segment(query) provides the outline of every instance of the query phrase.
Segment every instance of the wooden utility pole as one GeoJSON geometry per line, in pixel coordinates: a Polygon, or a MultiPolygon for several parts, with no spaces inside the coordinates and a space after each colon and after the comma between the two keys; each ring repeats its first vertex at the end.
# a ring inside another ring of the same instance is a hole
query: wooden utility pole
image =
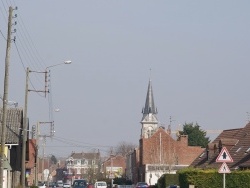
{"type": "Polygon", "coordinates": [[[40,169],[39,164],[40,166],[39,160],[40,162],[38,155],[39,147],[39,143],[40,127],[40,122],[37,122],[36,131],[36,154],[35,159],[36,157],[35,161],[36,159],[35,174],[35,186],[38,186],[38,179],[39,167],[40,169]]]}
{"type": "MultiPolygon", "coordinates": [[[[11,40],[12,19],[13,8],[11,7],[10,7],[9,8],[8,28],[7,39],[6,57],[5,59],[5,69],[4,86],[3,105],[3,111],[2,120],[1,125],[2,123],[1,141],[1,145],[0,172],[0,188],[3,188],[4,168],[5,152],[6,128],[7,112],[8,98],[9,80],[9,70],[10,58],[11,40]]],[[[5,178],[5,181],[7,181],[7,178],[5,178]]]]}
{"type": "Polygon", "coordinates": [[[25,187],[26,168],[26,151],[27,135],[28,123],[27,118],[27,114],[28,96],[28,91],[29,73],[30,71],[28,67],[27,69],[26,74],[26,78],[25,95],[25,100],[23,118],[23,128],[22,133],[23,131],[22,148],[22,157],[21,174],[21,184],[23,188],[25,187]]]}

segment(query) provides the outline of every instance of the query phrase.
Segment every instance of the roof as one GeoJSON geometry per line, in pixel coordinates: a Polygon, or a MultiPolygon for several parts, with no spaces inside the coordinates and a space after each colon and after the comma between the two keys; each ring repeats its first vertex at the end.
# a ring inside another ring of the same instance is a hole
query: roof
{"type": "Polygon", "coordinates": [[[228,163],[229,168],[234,169],[243,168],[250,168],[250,123],[249,123],[243,128],[241,128],[225,130],[211,143],[208,145],[207,150],[206,150],[199,156],[195,159],[191,165],[191,166],[195,167],[204,168],[211,168],[215,167],[215,168],[219,167],[222,163],[216,163],[216,159],[222,147],[226,147],[234,162],[232,163],[228,163]]]}
{"type": "Polygon", "coordinates": [[[146,99],[145,106],[142,111],[143,115],[141,122],[142,123],[149,123],[158,124],[158,120],[156,116],[157,112],[157,110],[154,103],[153,91],[152,87],[151,80],[149,80],[147,94],[146,99]]]}
{"type": "MultiPolygon", "coordinates": [[[[19,144],[20,132],[21,132],[20,128],[22,128],[23,112],[23,110],[19,108],[8,108],[7,111],[6,129],[6,144],[19,144]]],[[[4,108],[0,108],[0,121],[2,121],[3,109],[4,108]]],[[[0,129],[0,133],[2,130],[3,129],[0,129]]]]}
{"type": "Polygon", "coordinates": [[[152,87],[151,80],[149,80],[147,94],[146,99],[145,106],[143,110],[143,114],[147,114],[151,113],[153,114],[157,114],[157,111],[155,107],[153,95],[153,91],[152,87]]]}
{"type": "Polygon", "coordinates": [[[99,152],[95,153],[87,153],[83,152],[79,153],[75,153],[73,152],[70,157],[72,157],[74,159],[99,159],[100,157],[100,153],[99,152]]]}

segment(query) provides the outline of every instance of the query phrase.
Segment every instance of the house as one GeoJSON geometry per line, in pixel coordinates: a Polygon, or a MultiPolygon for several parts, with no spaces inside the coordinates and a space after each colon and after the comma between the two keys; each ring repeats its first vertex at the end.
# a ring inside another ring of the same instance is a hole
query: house
{"type": "Polygon", "coordinates": [[[134,148],[134,150],[130,152],[126,155],[126,170],[125,174],[126,178],[130,180],[135,183],[136,183],[138,179],[139,181],[138,173],[139,175],[138,171],[139,167],[139,150],[138,148],[134,148]]]}
{"type": "Polygon", "coordinates": [[[29,139],[27,143],[28,147],[26,147],[27,149],[26,156],[27,154],[26,167],[26,177],[27,185],[30,186],[34,185],[35,184],[36,176],[36,162],[37,150],[36,139],[29,139]]]}
{"type": "MultiPolygon", "coordinates": [[[[34,169],[30,176],[31,176],[29,181],[31,182],[32,180],[35,182],[42,182],[46,181],[51,182],[56,182],[60,173],[57,172],[57,169],[61,169],[62,167],[59,165],[60,163],[58,160],[56,164],[52,159],[51,161],[51,155],[47,155],[49,156],[42,156],[40,157],[36,156],[36,161],[34,169]],[[47,174],[43,172],[46,171],[47,171],[47,174]],[[35,178],[34,180],[32,179],[35,178]]],[[[59,178],[62,179],[62,178],[63,177],[59,178]]]]}
{"type": "Polygon", "coordinates": [[[100,171],[100,153],[98,149],[98,152],[91,153],[87,153],[83,152],[79,153],[72,152],[72,153],[66,160],[66,168],[65,175],[64,177],[65,181],[71,182],[75,179],[87,179],[88,181],[93,183],[95,179],[97,179],[98,176],[100,171]]]}
{"type": "Polygon", "coordinates": [[[150,185],[154,185],[162,174],[167,173],[176,173],[177,170],[188,167],[192,162],[204,149],[198,146],[188,146],[188,135],[182,135],[175,139],[171,136],[171,126],[166,131],[165,127],[159,126],[157,115],[157,109],[154,104],[153,91],[152,87],[151,80],[149,80],[148,88],[146,98],[145,106],[142,111],[143,116],[141,122],[141,134],[139,142],[139,147],[132,152],[128,154],[127,159],[127,167],[126,172],[127,177],[133,177],[132,182],[136,183],[140,181],[146,182],[150,185]]]}
{"type": "Polygon", "coordinates": [[[231,170],[239,170],[250,169],[250,123],[248,123],[245,127],[241,128],[231,129],[222,131],[220,135],[212,142],[207,146],[206,150],[201,153],[192,163],[191,166],[196,168],[200,168],[204,169],[209,168],[219,168],[221,165],[221,163],[217,163],[216,160],[220,152],[223,147],[226,147],[229,153],[233,160],[233,162],[231,163],[227,163],[227,165],[230,169],[231,170]]]}
{"type": "Polygon", "coordinates": [[[112,155],[105,160],[104,161],[101,166],[101,173],[103,176],[103,178],[107,178],[111,179],[115,178],[119,178],[123,177],[125,173],[126,163],[125,157],[121,155],[112,155]]]}
{"type": "MultiPolygon", "coordinates": [[[[23,125],[23,110],[19,108],[8,108],[7,110],[6,131],[6,137],[5,144],[6,148],[5,155],[6,159],[4,162],[4,174],[3,187],[7,187],[16,186],[20,184],[21,167],[21,163],[22,159],[20,154],[22,150],[22,136],[21,136],[23,125]]],[[[0,122],[2,122],[3,110],[3,108],[0,108],[0,122]]],[[[27,155],[27,159],[28,161],[28,157],[27,155]]],[[[2,131],[2,126],[1,129],[2,131]]]]}

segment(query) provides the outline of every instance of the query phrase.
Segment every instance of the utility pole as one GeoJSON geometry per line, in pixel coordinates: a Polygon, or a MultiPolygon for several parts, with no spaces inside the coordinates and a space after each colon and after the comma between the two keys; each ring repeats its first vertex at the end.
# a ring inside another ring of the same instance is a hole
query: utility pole
{"type": "MultiPolygon", "coordinates": [[[[30,71],[28,67],[26,73],[26,80],[25,95],[25,99],[23,121],[23,130],[22,149],[22,156],[21,175],[21,184],[23,188],[25,188],[26,184],[25,177],[26,179],[26,149],[28,125],[27,111],[28,105],[28,93],[29,91],[41,92],[45,92],[45,95],[47,91],[31,90],[30,91],[28,85],[29,79],[29,73],[32,72],[41,73],[45,73],[45,83],[47,86],[47,68],[51,67],[53,66],[48,66],[50,67],[47,67],[45,72],[30,71]]],[[[63,63],[52,65],[55,66],[63,64],[69,64],[72,62],[70,61],[66,61],[63,63]]],[[[53,136],[53,134],[52,127],[51,130],[51,136],[53,136]]],[[[44,155],[44,147],[43,149],[43,155],[44,155]]],[[[49,122],[51,123],[51,127],[53,122],[49,122]]],[[[43,156],[43,160],[44,160],[44,156],[43,156]]],[[[45,164],[41,165],[44,166],[44,165],[45,164]]],[[[44,163],[44,161],[42,162],[44,163]]],[[[45,88],[46,90],[46,87],[45,88]]],[[[39,138],[39,135],[38,136],[39,138]]],[[[38,145],[37,146],[38,148],[38,145]]],[[[38,156],[38,153],[37,154],[38,156]]],[[[37,169],[38,171],[38,168],[37,169]]],[[[36,180],[37,182],[37,179],[36,180]]]]}
{"type": "Polygon", "coordinates": [[[45,153],[45,149],[46,137],[44,134],[43,139],[43,144],[42,157],[42,181],[44,182],[45,181],[44,168],[44,163],[45,153]]]}
{"type": "Polygon", "coordinates": [[[37,122],[36,131],[36,157],[35,155],[36,159],[34,160],[36,160],[35,175],[35,186],[38,186],[38,181],[39,165],[39,161],[40,161],[38,156],[39,146],[39,142],[40,128],[40,124],[41,123],[37,122]]]}
{"type": "MultiPolygon", "coordinates": [[[[5,59],[5,69],[4,86],[3,105],[3,113],[2,120],[1,125],[2,123],[1,142],[1,147],[0,173],[0,188],[3,188],[4,167],[5,149],[6,132],[6,128],[7,112],[8,95],[9,83],[9,70],[10,58],[11,40],[12,19],[13,8],[11,7],[10,7],[9,8],[8,28],[7,39],[6,57],[5,59]]],[[[7,178],[6,179],[7,181],[7,178]]]]}
{"type": "Polygon", "coordinates": [[[25,187],[26,168],[26,150],[27,134],[28,123],[27,120],[27,113],[28,97],[28,90],[29,74],[29,68],[27,68],[26,74],[26,78],[25,95],[25,99],[23,119],[23,128],[22,133],[23,131],[22,148],[22,156],[21,175],[22,179],[21,180],[21,184],[23,188],[25,187]]]}
{"type": "MultiPolygon", "coordinates": [[[[33,71],[29,70],[29,67],[27,67],[26,74],[25,92],[24,112],[23,115],[23,128],[22,133],[23,131],[22,146],[22,150],[21,167],[21,184],[23,188],[25,188],[26,184],[26,180],[25,182],[26,176],[26,146],[27,142],[28,126],[28,119],[27,115],[28,103],[28,92],[31,91],[39,92],[43,92],[45,91],[33,90],[29,90],[29,84],[28,86],[29,80],[29,73],[32,72],[40,73],[44,73],[45,72],[41,72],[33,71]]],[[[38,140],[37,138],[36,141],[38,140]]]]}

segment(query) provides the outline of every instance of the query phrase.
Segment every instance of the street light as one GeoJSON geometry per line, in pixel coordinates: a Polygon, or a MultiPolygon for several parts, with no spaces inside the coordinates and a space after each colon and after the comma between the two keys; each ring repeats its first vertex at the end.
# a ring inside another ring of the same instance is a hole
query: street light
{"type": "MultiPolygon", "coordinates": [[[[28,70],[30,69],[28,67],[26,73],[26,74],[25,99],[24,109],[23,120],[23,130],[22,147],[22,157],[21,174],[21,181],[22,187],[25,187],[25,182],[26,164],[26,149],[27,135],[28,121],[27,116],[28,98],[28,91],[33,91],[35,90],[29,90],[28,85],[29,77],[29,73],[33,71],[28,70]]],[[[64,64],[70,64],[72,63],[71,60],[67,60],[62,63],[57,64],[46,67],[45,72],[36,72],[39,73],[45,73],[46,79],[47,77],[47,72],[48,68],[64,64]]],[[[45,96],[46,94],[46,87],[47,83],[45,83],[45,91],[35,91],[36,92],[45,92],[45,96]]],[[[6,132],[4,131],[3,131],[1,132],[6,132]]],[[[2,148],[3,150],[3,145],[2,148]]]]}
{"type": "MultiPolygon", "coordinates": [[[[48,83],[47,85],[48,80],[47,77],[48,79],[47,73],[48,75],[48,70],[49,68],[57,66],[67,64],[65,65],[70,64],[73,62],[70,60],[66,60],[66,61],[56,64],[46,67],[45,72],[45,96],[46,98],[46,93],[49,93],[50,92],[48,87],[48,83]]],[[[54,123],[52,120],[51,125],[50,135],[51,137],[54,136],[55,131],[54,130],[54,123]]],[[[51,101],[51,98],[48,99],[51,101]]],[[[51,94],[50,97],[52,97],[51,94]]],[[[58,112],[57,110],[56,112],[58,112]]],[[[51,114],[51,111],[50,112],[51,114]]]]}
{"type": "Polygon", "coordinates": [[[57,64],[46,67],[46,70],[51,67],[52,67],[64,64],[71,64],[73,62],[71,60],[67,60],[62,63],[57,64]]]}
{"type": "Polygon", "coordinates": [[[48,70],[49,68],[61,65],[66,64],[70,64],[73,62],[71,60],[67,60],[62,63],[57,64],[46,67],[45,72],[45,96],[46,98],[46,93],[50,91],[47,90],[47,81],[48,83],[47,78],[48,70]]]}

